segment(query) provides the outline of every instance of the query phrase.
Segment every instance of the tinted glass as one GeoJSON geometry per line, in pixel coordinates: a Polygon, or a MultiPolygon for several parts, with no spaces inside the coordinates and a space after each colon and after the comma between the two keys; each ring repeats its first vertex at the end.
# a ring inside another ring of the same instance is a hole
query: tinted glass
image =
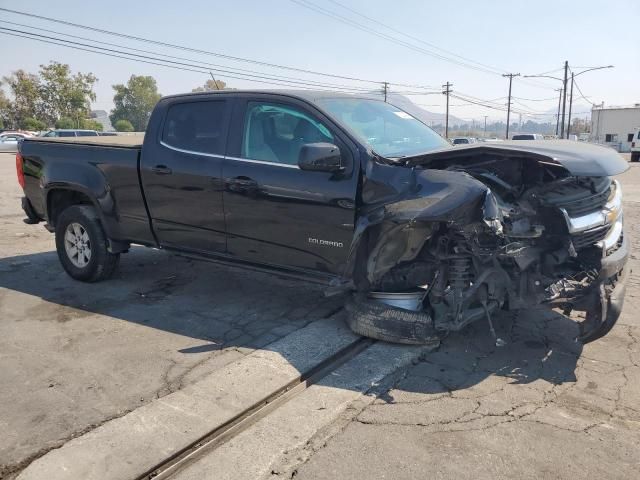
{"type": "Polygon", "coordinates": [[[74,137],[76,136],[75,132],[71,131],[58,131],[60,132],[56,132],[58,137],[74,137]]]}
{"type": "Polygon", "coordinates": [[[334,143],[334,139],[331,133],[322,123],[295,107],[257,102],[249,102],[245,118],[245,123],[241,154],[242,158],[292,165],[297,165],[301,147],[305,144],[323,142],[334,143]]]}
{"type": "Polygon", "coordinates": [[[79,131],[78,130],[77,135],[81,137],[88,136],[95,136],[99,135],[95,132],[87,131],[79,131]]]}
{"type": "Polygon", "coordinates": [[[535,136],[531,135],[523,134],[525,135],[514,135],[512,138],[512,140],[533,140],[535,136]]]}
{"type": "Polygon", "coordinates": [[[467,139],[454,139],[453,142],[453,144],[468,144],[469,142],[469,140],[467,139]]]}
{"type": "Polygon", "coordinates": [[[222,100],[173,104],[168,111],[162,137],[163,142],[172,147],[198,153],[205,153],[223,155],[225,150],[224,126],[226,121],[227,107],[227,102],[222,100]]]}
{"type": "Polygon", "coordinates": [[[400,157],[428,152],[428,151],[449,146],[447,142],[429,127],[416,118],[404,111],[388,103],[376,100],[353,98],[329,98],[317,100],[319,104],[327,110],[338,121],[347,127],[357,136],[377,153],[386,157],[400,157]]]}

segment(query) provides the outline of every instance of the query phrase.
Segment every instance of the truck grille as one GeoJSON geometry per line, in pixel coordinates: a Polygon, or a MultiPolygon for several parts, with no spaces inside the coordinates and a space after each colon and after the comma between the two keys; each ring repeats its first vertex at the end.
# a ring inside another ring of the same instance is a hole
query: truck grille
{"type": "Polygon", "coordinates": [[[606,225],[608,226],[600,227],[571,235],[571,239],[576,250],[591,246],[605,238],[609,230],[610,226],[606,225]]]}
{"type": "Polygon", "coordinates": [[[593,178],[592,181],[586,184],[577,180],[556,185],[552,188],[544,193],[542,197],[545,203],[565,210],[569,216],[574,218],[582,216],[592,212],[602,210],[606,203],[611,192],[611,180],[605,176],[601,178],[593,178]]]}
{"type": "Polygon", "coordinates": [[[566,210],[570,217],[577,217],[596,211],[603,209],[608,199],[610,193],[610,189],[606,189],[606,190],[588,197],[564,203],[560,202],[556,203],[557,206],[566,210]]]}

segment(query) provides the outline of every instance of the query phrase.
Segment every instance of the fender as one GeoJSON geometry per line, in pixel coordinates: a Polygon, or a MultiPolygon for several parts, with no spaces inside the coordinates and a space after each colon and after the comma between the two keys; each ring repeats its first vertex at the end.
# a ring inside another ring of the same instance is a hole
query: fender
{"type": "MultiPolygon", "coordinates": [[[[80,193],[88,198],[95,207],[108,238],[115,239],[125,238],[121,230],[122,223],[118,209],[118,205],[107,175],[110,168],[107,162],[114,162],[105,156],[102,160],[103,153],[98,149],[93,149],[90,153],[79,145],[70,150],[65,144],[59,144],[40,142],[30,142],[28,153],[25,157],[25,164],[29,162],[30,168],[25,168],[25,176],[31,176],[30,182],[39,184],[41,203],[38,209],[48,222],[51,220],[51,193],[57,190],[63,190],[80,193]],[[47,162],[43,161],[41,156],[45,147],[47,162]],[[91,158],[91,161],[85,161],[84,154],[91,158]]],[[[135,182],[137,188],[137,178],[135,182]]]]}
{"type": "Polygon", "coordinates": [[[376,283],[387,272],[400,263],[414,260],[426,242],[441,224],[463,225],[480,220],[493,221],[495,214],[495,200],[488,187],[465,172],[425,169],[403,168],[378,164],[367,171],[368,176],[363,183],[363,198],[368,199],[370,205],[365,205],[357,221],[353,240],[350,249],[344,277],[347,282],[358,285],[364,281],[368,284],[376,283]],[[366,272],[355,272],[356,265],[366,265],[366,272]],[[393,176],[385,175],[387,169],[391,169],[393,176]]]}

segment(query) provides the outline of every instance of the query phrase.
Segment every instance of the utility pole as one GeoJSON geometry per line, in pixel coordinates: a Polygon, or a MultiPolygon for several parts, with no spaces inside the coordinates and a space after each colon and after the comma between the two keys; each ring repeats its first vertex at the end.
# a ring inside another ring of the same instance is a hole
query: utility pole
{"type": "Polygon", "coordinates": [[[567,92],[568,70],[568,61],[565,61],[564,69],[563,90],[562,118],[560,133],[560,138],[565,138],[565,114],[566,108],[567,92]]]}
{"type": "Polygon", "coordinates": [[[512,83],[513,77],[520,76],[520,73],[515,74],[511,73],[507,74],[504,74],[501,76],[510,78],[509,79],[509,83],[508,104],[507,117],[506,134],[506,138],[508,141],[509,137],[509,128],[511,104],[512,83]]]}
{"type": "Polygon", "coordinates": [[[451,92],[451,87],[454,85],[447,81],[448,82],[444,85],[441,86],[445,89],[442,93],[446,95],[446,109],[445,130],[445,138],[449,139],[448,138],[449,115],[449,96],[451,92]]]}
{"type": "Polygon", "coordinates": [[[487,133],[487,115],[485,115],[484,118],[484,136],[486,139],[487,133]]]}
{"type": "Polygon", "coordinates": [[[383,86],[384,100],[385,104],[387,102],[388,84],[388,82],[383,82],[383,86]]]}
{"type": "Polygon", "coordinates": [[[556,126],[555,135],[558,136],[559,131],[560,111],[562,96],[563,89],[561,88],[555,90],[559,92],[558,105],[558,109],[556,117],[556,126]]]}
{"type": "Polygon", "coordinates": [[[571,127],[572,104],[573,98],[574,74],[572,71],[571,76],[571,84],[570,91],[569,110],[568,114],[567,133],[567,139],[569,138],[571,127]]]}

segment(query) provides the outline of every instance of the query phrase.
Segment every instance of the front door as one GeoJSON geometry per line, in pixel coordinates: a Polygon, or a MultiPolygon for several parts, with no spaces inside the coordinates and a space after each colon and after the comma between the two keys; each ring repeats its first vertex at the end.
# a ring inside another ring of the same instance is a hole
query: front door
{"type": "Polygon", "coordinates": [[[230,145],[223,167],[225,186],[223,197],[228,238],[227,243],[228,253],[240,259],[258,263],[283,266],[332,274],[342,274],[353,234],[355,217],[355,198],[357,186],[358,170],[348,139],[334,129],[328,120],[301,102],[263,99],[241,99],[234,115],[230,145]],[[301,145],[317,142],[335,143],[340,149],[345,169],[342,173],[303,171],[296,166],[301,145]]]}
{"type": "Polygon", "coordinates": [[[222,167],[231,109],[230,100],[205,98],[201,99],[180,100],[168,106],[162,129],[158,134],[158,140],[150,139],[146,140],[141,161],[141,178],[155,233],[161,246],[205,252],[225,252],[226,246],[222,191],[222,167]]]}

